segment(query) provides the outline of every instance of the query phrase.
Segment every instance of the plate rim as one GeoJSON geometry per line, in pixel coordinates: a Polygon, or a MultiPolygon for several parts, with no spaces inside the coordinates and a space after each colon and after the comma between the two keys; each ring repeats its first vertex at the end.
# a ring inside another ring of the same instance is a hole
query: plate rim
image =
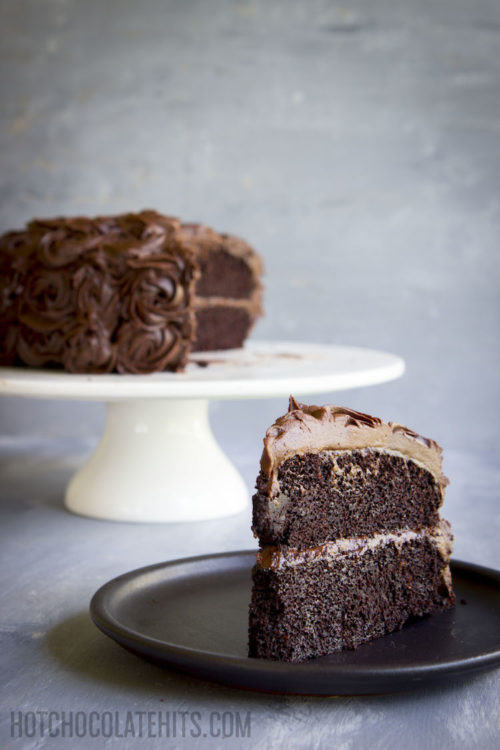
{"type": "MultiPolygon", "coordinates": [[[[274,674],[297,674],[301,672],[310,674],[313,667],[320,674],[340,678],[350,678],[356,680],[369,677],[370,681],[381,679],[409,680],[411,688],[436,675],[448,675],[471,672],[477,673],[494,667],[496,662],[500,663],[500,648],[473,656],[436,663],[430,662],[400,666],[376,666],[322,663],[312,660],[299,663],[292,663],[238,656],[181,646],[140,633],[118,621],[108,609],[111,598],[126,582],[159,570],[221,559],[245,559],[256,555],[257,550],[246,549],[177,558],[137,568],[110,579],[95,592],[90,601],[89,614],[96,627],[121,646],[145,657],[149,649],[156,651],[162,666],[183,671],[195,676],[194,661],[201,666],[220,668],[231,668],[265,676],[271,667],[274,674]]],[[[486,577],[500,584],[500,570],[453,558],[450,562],[452,571],[470,576],[486,577]]],[[[219,680],[215,677],[205,678],[213,681],[231,685],[230,680],[219,680]]],[[[285,692],[289,694],[300,694],[293,690],[272,690],[272,692],[285,692]]],[[[270,691],[266,688],[249,687],[253,690],[270,691]]],[[[340,692],[335,688],[331,694],[340,692]]],[[[329,694],[321,690],[321,695],[329,694]]]]}

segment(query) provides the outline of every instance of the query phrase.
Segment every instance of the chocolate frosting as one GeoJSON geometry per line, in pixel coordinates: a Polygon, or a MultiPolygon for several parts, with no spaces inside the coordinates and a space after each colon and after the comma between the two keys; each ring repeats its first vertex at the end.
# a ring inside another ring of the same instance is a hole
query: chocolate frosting
{"type": "MultiPolygon", "coordinates": [[[[139,213],[91,218],[82,217],[33,220],[24,231],[9,232],[0,238],[0,364],[9,365],[21,362],[30,366],[61,365],[71,372],[105,373],[113,371],[137,373],[182,369],[195,339],[196,315],[195,285],[200,273],[197,259],[201,251],[200,238],[208,232],[220,237],[232,253],[242,257],[258,275],[261,271],[260,260],[253,249],[241,240],[232,242],[200,225],[182,225],[178,219],[164,216],[154,211],[146,210],[139,213]]],[[[260,314],[260,295],[242,302],[254,316],[260,314]]]]}
{"type": "Polygon", "coordinates": [[[279,570],[285,567],[292,567],[321,560],[332,560],[344,556],[358,556],[363,554],[367,551],[388,544],[394,544],[399,547],[406,543],[421,539],[426,539],[436,547],[444,563],[448,563],[451,555],[453,537],[450,524],[447,520],[441,518],[435,527],[418,530],[403,530],[395,532],[386,532],[373,535],[338,539],[313,547],[301,549],[268,546],[257,553],[257,565],[263,569],[279,570]]]}
{"type": "Polygon", "coordinates": [[[439,483],[442,493],[448,481],[442,473],[442,449],[435,441],[421,436],[408,428],[393,422],[386,423],[375,417],[343,407],[328,405],[324,406],[308,405],[297,402],[291,395],[288,413],[278,419],[266,432],[260,468],[268,479],[268,489],[271,499],[279,494],[278,474],[279,466],[293,455],[328,450],[349,450],[371,448],[396,452],[425,466],[439,483]]]}
{"type": "Polygon", "coordinates": [[[13,267],[17,294],[12,293],[12,284],[3,288],[3,297],[10,296],[9,314],[18,327],[15,354],[27,365],[38,367],[53,363],[62,365],[70,372],[106,373],[115,369],[121,372],[143,373],[166,369],[178,369],[184,365],[194,336],[194,315],[191,302],[197,270],[194,254],[183,242],[179,222],[152,211],[109,217],[38,220],[31,221],[25,231],[8,233],[0,241],[2,259],[9,258],[13,267]]]}

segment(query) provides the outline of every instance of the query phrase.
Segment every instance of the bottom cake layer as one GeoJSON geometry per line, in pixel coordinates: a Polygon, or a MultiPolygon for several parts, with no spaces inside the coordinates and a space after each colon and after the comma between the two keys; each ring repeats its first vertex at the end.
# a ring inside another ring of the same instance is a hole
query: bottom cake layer
{"type": "Polygon", "coordinates": [[[454,606],[449,565],[452,539],[448,523],[442,520],[438,527],[417,532],[409,531],[366,538],[344,539],[312,549],[300,550],[269,548],[262,551],[253,570],[253,586],[249,623],[249,656],[254,657],[297,662],[346,649],[353,649],[365,642],[399,629],[411,619],[454,606]]]}
{"type": "Polygon", "coordinates": [[[215,351],[229,349],[236,349],[242,347],[252,328],[255,320],[255,315],[251,314],[249,303],[238,301],[233,302],[227,301],[228,303],[201,307],[196,311],[196,337],[192,347],[192,351],[215,351]]]}

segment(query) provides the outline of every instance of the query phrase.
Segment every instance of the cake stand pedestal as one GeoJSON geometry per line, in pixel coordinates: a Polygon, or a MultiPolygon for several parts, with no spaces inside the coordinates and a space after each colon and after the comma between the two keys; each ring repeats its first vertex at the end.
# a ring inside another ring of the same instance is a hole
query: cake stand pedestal
{"type": "Polygon", "coordinates": [[[395,379],[404,373],[404,360],[391,354],[360,348],[299,343],[254,341],[239,350],[194,354],[184,373],[158,373],[150,375],[76,375],[58,371],[0,367],[0,395],[107,402],[107,417],[103,435],[95,451],[71,480],[67,488],[65,502],[68,509],[81,515],[110,520],[152,522],[192,521],[226,516],[243,510],[249,502],[248,493],[242,478],[216,442],[211,430],[208,417],[209,400],[298,396],[370,385],[395,379]]]}

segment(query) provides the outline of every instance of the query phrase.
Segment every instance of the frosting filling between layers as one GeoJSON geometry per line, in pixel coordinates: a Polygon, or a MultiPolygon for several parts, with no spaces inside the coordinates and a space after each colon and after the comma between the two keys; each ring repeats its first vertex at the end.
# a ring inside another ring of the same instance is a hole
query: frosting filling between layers
{"type": "Polygon", "coordinates": [[[284,567],[290,567],[315,562],[319,560],[332,560],[342,556],[361,555],[368,551],[393,543],[399,548],[406,543],[426,539],[435,546],[444,562],[448,563],[451,554],[453,538],[449,522],[441,518],[439,523],[434,528],[426,528],[418,531],[406,529],[396,532],[375,534],[371,536],[343,538],[327,542],[315,547],[302,549],[279,547],[266,547],[257,554],[257,565],[265,569],[278,570],[284,567]]]}
{"type": "Polygon", "coordinates": [[[259,294],[255,293],[249,298],[245,298],[243,299],[231,297],[225,297],[209,296],[203,297],[195,296],[194,298],[193,305],[195,310],[216,306],[236,308],[241,308],[256,316],[262,314],[262,308],[260,302],[260,298],[259,294]]]}

